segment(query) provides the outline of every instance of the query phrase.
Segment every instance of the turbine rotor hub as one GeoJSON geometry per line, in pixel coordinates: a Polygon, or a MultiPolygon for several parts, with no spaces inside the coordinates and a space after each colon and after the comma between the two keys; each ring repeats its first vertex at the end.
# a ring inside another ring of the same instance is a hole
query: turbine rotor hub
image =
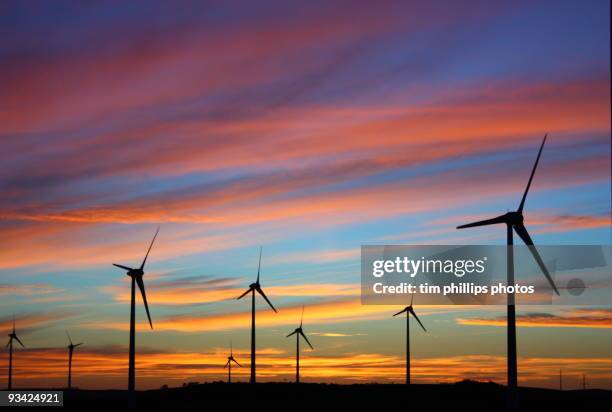
{"type": "Polygon", "coordinates": [[[509,224],[513,226],[523,224],[524,218],[522,213],[517,211],[515,212],[509,212],[505,215],[507,224],[509,224]]]}
{"type": "Polygon", "coordinates": [[[144,275],[144,271],[140,269],[133,269],[129,271],[128,271],[127,275],[131,277],[137,277],[142,276],[144,275]]]}

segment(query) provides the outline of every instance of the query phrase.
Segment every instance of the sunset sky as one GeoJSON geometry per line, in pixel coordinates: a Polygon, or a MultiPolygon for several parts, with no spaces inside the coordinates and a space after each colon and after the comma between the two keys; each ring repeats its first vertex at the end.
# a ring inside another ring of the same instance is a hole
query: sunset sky
{"type": "MultiPolygon", "coordinates": [[[[137,388],[225,379],[223,367],[232,339],[237,360],[248,367],[250,302],[236,299],[256,277],[259,245],[263,246],[262,286],[279,311],[278,315],[258,301],[258,377],[262,380],[293,380],[295,340],[285,338],[297,325],[304,304],[304,329],[316,350],[303,353],[301,378],[306,382],[402,382],[404,374],[404,322],[391,316],[399,307],[360,305],[360,245],[365,244],[502,244],[505,239],[498,227],[457,232],[456,225],[516,209],[544,132],[550,134],[525,209],[527,226],[537,244],[611,244],[611,170],[609,1],[449,2],[376,2],[336,1],[198,2],[142,1],[118,2],[1,2],[0,20],[0,332],[6,337],[15,314],[18,334],[28,348],[14,351],[14,387],[65,385],[67,355],[65,329],[83,345],[75,351],[73,385],[85,388],[126,388],[130,279],[110,263],[138,266],[158,225],[161,229],[144,278],[155,330],[149,330],[142,304],[137,301],[137,388]]],[[[588,386],[612,389],[612,307],[524,307],[518,309],[519,385],[558,387],[558,368],[563,368],[566,388],[579,388],[586,373],[588,386]]],[[[416,307],[429,333],[412,330],[413,377],[415,383],[452,382],[467,378],[505,383],[505,307],[416,307]]],[[[7,350],[0,352],[0,386],[6,383],[7,350]]],[[[237,380],[247,380],[247,367],[232,370],[237,380]]]]}

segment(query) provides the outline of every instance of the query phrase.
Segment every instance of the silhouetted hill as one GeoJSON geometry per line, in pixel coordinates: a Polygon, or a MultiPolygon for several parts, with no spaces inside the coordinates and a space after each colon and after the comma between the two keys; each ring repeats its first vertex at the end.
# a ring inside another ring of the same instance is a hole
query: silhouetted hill
{"type": "MultiPolygon", "coordinates": [[[[231,410],[241,409],[251,406],[263,411],[284,409],[296,407],[316,412],[322,409],[338,408],[339,412],[345,412],[350,408],[358,410],[368,407],[377,412],[382,409],[386,411],[402,411],[420,407],[422,411],[459,411],[505,411],[505,387],[492,383],[467,382],[452,384],[414,385],[409,389],[400,384],[368,384],[346,385],[271,383],[258,384],[254,386],[244,383],[234,383],[230,385],[223,383],[193,384],[182,387],[136,392],[137,409],[178,411],[185,410],[219,410],[224,403],[231,410]]],[[[533,388],[520,388],[520,399],[521,411],[562,411],[583,412],[589,410],[607,410],[612,404],[612,391],[600,390],[574,390],[562,391],[533,388]]],[[[99,391],[75,390],[65,394],[64,406],[86,410],[97,408],[108,410],[123,409],[128,403],[127,391],[109,390],[99,391]]]]}

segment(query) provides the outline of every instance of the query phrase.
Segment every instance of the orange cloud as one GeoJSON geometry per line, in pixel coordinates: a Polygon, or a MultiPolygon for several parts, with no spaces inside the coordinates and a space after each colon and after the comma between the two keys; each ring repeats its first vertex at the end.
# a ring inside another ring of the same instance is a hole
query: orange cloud
{"type": "MultiPolygon", "coordinates": [[[[361,305],[360,299],[349,299],[330,302],[310,304],[304,318],[310,324],[323,324],[364,320],[390,316],[391,311],[388,306],[369,305],[361,305]]],[[[243,312],[214,315],[181,315],[169,317],[155,321],[154,326],[156,330],[167,330],[185,332],[217,331],[250,328],[250,312],[243,312]]],[[[302,306],[281,307],[277,313],[262,307],[257,313],[257,327],[268,327],[293,325],[301,318],[302,306]]],[[[126,329],[128,324],[105,322],[90,323],[84,326],[96,329],[126,329]]],[[[246,308],[249,304],[239,301],[235,305],[242,305],[246,308]]],[[[138,329],[147,330],[144,324],[138,324],[138,329]]]]}
{"type": "MultiPolygon", "coordinates": [[[[185,305],[209,303],[235,299],[243,293],[248,287],[247,285],[236,287],[235,282],[231,281],[232,288],[216,284],[212,287],[200,287],[196,284],[191,284],[177,286],[154,283],[147,287],[147,296],[150,304],[171,305],[185,305]]],[[[266,286],[265,291],[267,296],[272,299],[276,297],[327,297],[358,296],[361,291],[360,286],[356,284],[344,284],[318,283],[312,284],[277,286],[266,286]]],[[[113,294],[116,300],[122,302],[130,302],[130,292],[124,287],[112,286],[103,288],[105,292],[113,294]]]]}
{"type": "MultiPolygon", "coordinates": [[[[560,327],[583,328],[612,328],[612,310],[608,309],[574,309],[566,315],[558,315],[546,313],[530,313],[517,316],[516,322],[518,326],[527,327],[560,327]]],[[[462,318],[457,319],[457,323],[463,325],[486,326],[501,326],[505,327],[507,324],[505,316],[500,318],[470,318],[466,319],[462,318]]]]}
{"type": "MultiPolygon", "coordinates": [[[[32,313],[23,315],[15,316],[15,324],[18,336],[21,336],[34,328],[38,328],[51,325],[58,321],[68,318],[73,315],[68,313],[53,311],[41,313],[32,313]]],[[[0,334],[4,335],[9,333],[13,327],[13,316],[0,319],[0,334]]]]}
{"type": "MultiPolygon", "coordinates": [[[[140,349],[137,357],[138,389],[156,388],[164,384],[175,386],[191,381],[207,382],[226,379],[227,372],[224,368],[228,350],[218,348],[208,352],[168,352],[149,349],[140,349]]],[[[348,354],[340,356],[322,356],[309,350],[301,358],[302,379],[307,382],[357,383],[369,382],[390,383],[404,381],[404,356],[388,355],[378,353],[348,354]]],[[[590,387],[612,387],[612,360],[607,358],[519,358],[519,379],[522,385],[556,387],[559,368],[563,368],[567,386],[573,381],[578,386],[583,373],[589,376],[590,387]]],[[[505,383],[505,360],[504,356],[480,355],[431,358],[412,358],[412,378],[417,383],[449,383],[467,379],[505,383]]],[[[73,383],[80,388],[124,388],[126,384],[127,366],[127,349],[122,347],[92,347],[82,346],[75,353],[73,368],[73,383]]],[[[14,355],[14,382],[17,387],[59,387],[65,385],[67,356],[67,349],[40,348],[16,351],[14,355]]],[[[258,353],[258,380],[263,381],[293,380],[295,362],[293,354],[272,350],[261,349],[258,353]]],[[[232,369],[234,379],[246,382],[249,373],[248,350],[237,348],[234,354],[243,367],[232,369]]]]}

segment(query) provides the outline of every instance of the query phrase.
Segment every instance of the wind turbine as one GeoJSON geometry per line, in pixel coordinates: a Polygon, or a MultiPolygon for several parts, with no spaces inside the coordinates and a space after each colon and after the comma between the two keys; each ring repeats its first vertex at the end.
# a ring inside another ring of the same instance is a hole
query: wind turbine
{"type": "Polygon", "coordinates": [[[232,344],[230,341],[230,355],[227,359],[227,363],[225,364],[224,368],[228,368],[228,383],[231,384],[231,372],[232,362],[233,362],[240,367],[242,367],[235,359],[233,356],[233,351],[232,344]]]}
{"type": "MultiPolygon", "coordinates": [[[[507,237],[507,285],[514,285],[514,257],[512,245],[513,245],[513,229],[528,247],[530,251],[555,293],[559,296],[559,292],[553,280],[524,225],[524,221],[523,210],[526,198],[532,182],[547,136],[545,135],[540,147],[535,163],[532,170],[525,190],[518,208],[516,211],[507,213],[494,218],[475,222],[456,227],[459,229],[497,224],[505,224],[507,237]]],[[[513,293],[507,294],[507,350],[508,354],[507,358],[508,390],[508,409],[513,410],[517,409],[516,395],[517,383],[517,364],[515,298],[513,293]]]]}
{"type": "Polygon", "coordinates": [[[251,333],[251,360],[250,383],[256,383],[256,371],[255,326],[255,294],[256,292],[260,294],[274,311],[276,314],[277,311],[265,294],[261,288],[259,281],[260,279],[260,274],[262,250],[260,246],[259,262],[256,282],[251,284],[247,290],[241,296],[237,298],[238,300],[250,293],[252,293],[252,314],[251,318],[252,322],[251,333]]]}
{"type": "Polygon", "coordinates": [[[12,390],[12,367],[13,347],[13,340],[17,341],[23,348],[25,348],[24,344],[20,340],[16,334],[15,327],[15,319],[13,316],[13,327],[12,331],[9,335],[9,340],[6,346],[9,348],[9,360],[8,383],[8,390],[12,390]]]}
{"type": "Polygon", "coordinates": [[[73,353],[75,348],[82,345],[84,343],[73,344],[73,343],[69,334],[66,330],[66,334],[70,343],[67,347],[69,351],[68,373],[68,390],[72,389],[71,388],[71,375],[72,363],[73,353]]]}
{"type": "Polygon", "coordinates": [[[303,308],[301,317],[300,326],[293,331],[293,332],[286,336],[288,338],[293,335],[296,335],[296,383],[299,384],[300,382],[300,335],[302,336],[310,348],[315,350],[304,333],[302,328],[303,324],[303,318],[304,308],[303,308]]]}
{"type": "Polygon", "coordinates": [[[410,305],[406,307],[399,312],[393,315],[394,317],[406,312],[406,385],[410,385],[411,381],[410,366],[410,315],[411,313],[424,331],[427,332],[426,328],[425,328],[416,314],[413,308],[413,303],[414,295],[412,295],[411,301],[410,305]]]}
{"type": "Polygon", "coordinates": [[[129,362],[128,391],[133,392],[135,389],[135,286],[137,285],[141,292],[148,319],[151,329],[153,328],[148,306],[143,279],[145,265],[150,251],[159,231],[159,227],[158,227],[140,267],[136,269],[113,263],[114,266],[126,270],[128,275],[131,279],[131,301],[130,324],[129,362]]]}

